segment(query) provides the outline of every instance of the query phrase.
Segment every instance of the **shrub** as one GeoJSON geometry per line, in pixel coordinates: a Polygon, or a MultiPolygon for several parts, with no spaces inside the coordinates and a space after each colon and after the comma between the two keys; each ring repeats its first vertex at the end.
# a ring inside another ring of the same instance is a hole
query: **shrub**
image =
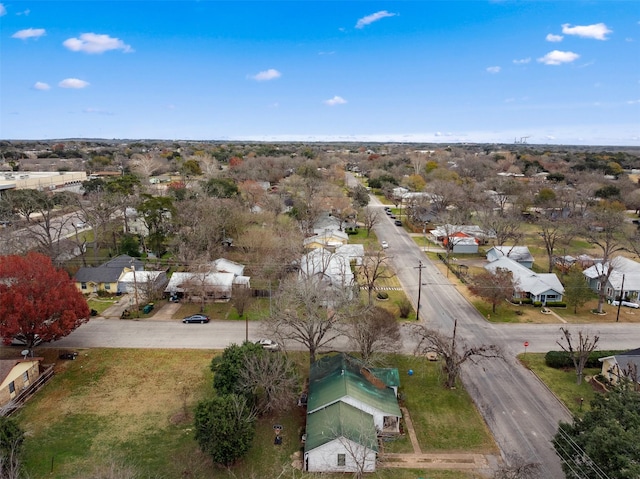
{"type": "MultiPolygon", "coordinates": [[[[561,308],[566,308],[566,302],[554,301],[551,302],[546,302],[545,306],[547,307],[554,308],[552,307],[561,308]]],[[[542,307],[543,303],[539,301],[536,301],[532,303],[534,307],[542,307]]]]}
{"type": "MultiPolygon", "coordinates": [[[[545,364],[549,367],[557,369],[570,368],[574,367],[573,363],[568,352],[562,351],[549,351],[545,356],[545,364]]],[[[589,356],[585,365],[586,368],[601,368],[602,364],[598,359],[601,358],[615,355],[621,353],[621,351],[602,350],[604,351],[593,351],[589,356]]]]}
{"type": "Polygon", "coordinates": [[[387,300],[389,297],[388,293],[384,292],[378,292],[376,296],[378,300],[387,300]]]}
{"type": "Polygon", "coordinates": [[[397,306],[398,306],[399,310],[400,317],[404,319],[408,318],[410,313],[411,313],[412,309],[411,303],[405,298],[402,299],[396,302],[397,306]]]}

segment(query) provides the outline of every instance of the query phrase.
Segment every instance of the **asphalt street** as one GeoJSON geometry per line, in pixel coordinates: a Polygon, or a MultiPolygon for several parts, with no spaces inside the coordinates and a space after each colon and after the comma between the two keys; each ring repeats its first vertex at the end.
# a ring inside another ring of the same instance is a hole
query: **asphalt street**
{"type": "MultiPolygon", "coordinates": [[[[542,383],[516,360],[515,355],[524,352],[524,341],[529,341],[528,352],[543,352],[558,348],[556,342],[560,337],[560,326],[567,326],[571,331],[587,330],[600,336],[600,348],[605,349],[629,349],[637,347],[640,336],[640,324],[627,324],[623,323],[590,325],[534,324],[493,324],[486,321],[448,279],[429,260],[402,227],[395,226],[386,215],[382,215],[382,221],[374,228],[379,240],[387,240],[390,246],[386,253],[391,257],[399,279],[415,309],[420,286],[420,322],[450,335],[457,319],[459,339],[470,345],[495,344],[503,350],[506,360],[487,360],[476,363],[466,362],[462,372],[462,380],[484,418],[506,460],[518,456],[541,465],[544,478],[563,478],[560,462],[551,445],[559,421],[571,421],[571,416],[568,411],[542,383]]],[[[131,348],[221,349],[232,343],[241,343],[245,338],[245,322],[216,321],[206,324],[182,324],[179,320],[159,319],[142,321],[92,318],[89,322],[50,347],[69,348],[112,347],[131,348]]],[[[404,327],[404,352],[412,353],[416,344],[408,327],[404,327]]],[[[254,340],[262,337],[259,321],[249,323],[249,339],[254,340]]],[[[383,208],[378,200],[372,196],[371,206],[383,208]]],[[[289,349],[302,349],[294,344],[286,345],[289,349]]],[[[336,348],[348,346],[346,341],[336,348]]]]}

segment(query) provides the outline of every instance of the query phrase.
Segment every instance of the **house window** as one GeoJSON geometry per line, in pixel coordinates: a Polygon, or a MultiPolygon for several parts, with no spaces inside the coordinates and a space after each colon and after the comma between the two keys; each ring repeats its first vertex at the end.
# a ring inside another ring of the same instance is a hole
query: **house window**
{"type": "Polygon", "coordinates": [[[110,283],[105,283],[105,290],[109,290],[111,285],[110,283]]]}
{"type": "Polygon", "coordinates": [[[340,466],[345,466],[346,464],[346,454],[338,454],[337,457],[337,465],[340,466]]]}
{"type": "Polygon", "coordinates": [[[14,394],[15,392],[15,383],[13,382],[12,381],[9,385],[9,390],[11,394],[14,394]]]}
{"type": "Polygon", "coordinates": [[[596,288],[598,292],[599,291],[601,290],[601,282],[597,282],[596,288]]]}
{"type": "Polygon", "coordinates": [[[546,298],[549,301],[555,301],[557,299],[557,295],[547,295],[546,298]]]}
{"type": "Polygon", "coordinates": [[[82,282],[81,284],[81,288],[82,290],[86,290],[87,288],[87,284],[86,282],[82,282]]]}
{"type": "Polygon", "coordinates": [[[612,295],[612,291],[611,288],[607,288],[606,290],[606,294],[607,296],[611,296],[612,295]]]}
{"type": "Polygon", "coordinates": [[[29,376],[28,371],[25,371],[22,376],[23,382],[26,383],[29,381],[29,376]]]}

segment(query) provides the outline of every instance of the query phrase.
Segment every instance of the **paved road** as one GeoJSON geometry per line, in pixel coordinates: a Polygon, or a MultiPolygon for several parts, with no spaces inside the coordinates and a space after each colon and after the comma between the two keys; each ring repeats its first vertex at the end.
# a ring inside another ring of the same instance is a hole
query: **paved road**
{"type": "MultiPolygon", "coordinates": [[[[506,361],[491,360],[476,364],[466,364],[462,372],[462,380],[486,421],[506,459],[516,454],[524,458],[541,464],[544,477],[555,478],[563,477],[559,461],[550,443],[560,421],[569,421],[572,417],[564,407],[531,372],[522,367],[515,359],[515,355],[523,351],[523,341],[529,341],[529,352],[545,352],[556,347],[560,325],[503,324],[499,325],[488,323],[428,259],[406,233],[403,228],[396,227],[387,216],[383,215],[381,224],[375,227],[378,238],[389,242],[388,254],[392,256],[399,280],[416,308],[419,278],[418,264],[422,262],[420,318],[422,322],[448,333],[452,331],[454,319],[458,319],[459,336],[469,344],[496,344],[505,351],[506,361]]],[[[232,343],[242,342],[245,337],[245,324],[241,322],[217,321],[205,325],[196,324],[186,325],[176,320],[160,320],[140,321],[95,318],[52,346],[68,348],[95,347],[220,349],[232,343]]],[[[600,333],[602,349],[630,349],[637,346],[637,339],[640,335],[640,324],[604,324],[591,326],[567,325],[572,331],[583,328],[600,333]]],[[[259,323],[252,321],[249,325],[249,339],[256,339],[261,336],[259,323]]],[[[412,352],[415,342],[407,333],[410,328],[405,328],[405,352],[412,352]]],[[[382,205],[374,197],[371,205],[382,205]]]]}
{"type": "MultiPolygon", "coordinates": [[[[462,370],[462,380],[492,432],[506,461],[516,456],[541,464],[543,477],[556,478],[563,477],[560,462],[550,443],[556,432],[559,421],[570,421],[572,416],[537,377],[518,363],[514,356],[524,351],[523,341],[529,341],[528,352],[543,352],[558,348],[556,340],[560,338],[559,325],[495,324],[488,323],[422,252],[402,229],[397,227],[385,216],[375,230],[380,240],[386,240],[390,245],[387,251],[392,256],[398,277],[414,306],[417,306],[418,288],[420,283],[420,320],[434,329],[450,334],[457,319],[459,335],[468,345],[494,344],[502,348],[506,357],[505,361],[489,360],[476,364],[466,363],[462,370]],[[423,267],[421,278],[419,272],[420,263],[423,267]]],[[[640,324],[608,324],[584,326],[567,325],[572,330],[583,328],[600,334],[602,348],[637,348],[637,339],[640,335],[640,324]]],[[[372,198],[372,206],[380,205],[376,198],[372,198]]],[[[404,346],[410,348],[410,339],[404,346]]]]}

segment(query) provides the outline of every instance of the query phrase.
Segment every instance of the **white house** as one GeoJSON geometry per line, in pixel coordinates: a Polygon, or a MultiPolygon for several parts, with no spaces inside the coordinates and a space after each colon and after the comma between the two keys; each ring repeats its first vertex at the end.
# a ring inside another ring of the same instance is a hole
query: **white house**
{"type": "Polygon", "coordinates": [[[494,246],[487,251],[486,256],[487,260],[491,262],[503,257],[507,257],[530,269],[532,268],[534,260],[527,246],[494,246]]]}
{"type": "Polygon", "coordinates": [[[149,293],[152,291],[163,291],[168,282],[168,281],[165,271],[143,271],[125,270],[118,280],[118,292],[123,293],[135,293],[137,288],[137,293],[149,293]]]}
{"type": "Polygon", "coordinates": [[[592,290],[599,292],[602,287],[606,288],[606,298],[613,300],[619,298],[622,291],[625,299],[637,303],[640,296],[640,263],[634,261],[625,257],[619,256],[605,264],[597,263],[584,270],[583,273],[587,280],[592,290]],[[613,269],[610,273],[605,285],[602,285],[602,281],[609,271],[610,263],[613,269]]]}
{"type": "Polygon", "coordinates": [[[361,265],[365,254],[364,245],[360,244],[347,244],[339,246],[335,250],[335,254],[343,256],[350,262],[352,262],[359,266],[361,265]]]}
{"type": "Polygon", "coordinates": [[[512,272],[515,287],[514,298],[530,298],[532,301],[545,303],[562,301],[564,292],[564,288],[562,284],[555,273],[536,273],[523,266],[519,263],[507,257],[502,257],[484,266],[485,269],[494,272],[498,269],[505,269],[512,272]]]}
{"type": "Polygon", "coordinates": [[[367,368],[357,359],[342,353],[337,355],[323,357],[311,365],[307,409],[306,438],[304,454],[304,469],[313,472],[374,472],[376,467],[376,459],[378,448],[378,433],[398,434],[401,414],[397,401],[396,388],[399,384],[399,377],[397,369],[375,368],[367,368]]]}
{"type": "Polygon", "coordinates": [[[204,295],[212,299],[230,299],[232,296],[232,292],[234,280],[234,273],[228,273],[204,272],[201,273],[182,272],[176,272],[171,276],[164,292],[174,295],[178,293],[190,296],[200,296],[204,295]]]}
{"type": "Polygon", "coordinates": [[[340,402],[331,405],[322,410],[307,416],[307,421],[304,460],[304,467],[307,472],[340,472],[344,473],[367,472],[374,472],[376,467],[376,460],[378,448],[376,431],[371,415],[345,403],[340,402]]]}
{"type": "Polygon", "coordinates": [[[337,287],[350,287],[354,284],[355,278],[351,268],[349,257],[335,253],[323,248],[317,248],[312,250],[302,257],[300,264],[300,276],[306,278],[317,277],[331,285],[337,287]]]}

